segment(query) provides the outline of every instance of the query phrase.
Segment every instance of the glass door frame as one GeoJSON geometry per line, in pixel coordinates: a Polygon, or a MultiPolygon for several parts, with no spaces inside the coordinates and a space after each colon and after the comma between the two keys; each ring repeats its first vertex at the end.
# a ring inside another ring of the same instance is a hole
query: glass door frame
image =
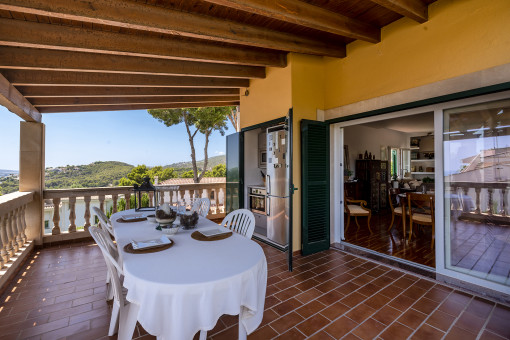
{"type": "Polygon", "coordinates": [[[510,293],[510,287],[463,273],[446,267],[446,258],[450,255],[446,253],[446,243],[449,239],[445,233],[444,184],[443,178],[444,174],[443,129],[443,111],[448,109],[510,98],[510,91],[501,92],[425,106],[362,118],[355,118],[331,124],[330,142],[333,168],[330,173],[331,191],[331,207],[335,207],[331,211],[331,238],[332,242],[344,243],[343,226],[344,222],[343,195],[343,177],[337,174],[343,174],[343,160],[343,144],[343,128],[350,126],[429,112],[434,112],[434,120],[435,186],[436,198],[435,221],[435,272],[441,282],[450,279],[458,280],[508,294],[510,293]]]}

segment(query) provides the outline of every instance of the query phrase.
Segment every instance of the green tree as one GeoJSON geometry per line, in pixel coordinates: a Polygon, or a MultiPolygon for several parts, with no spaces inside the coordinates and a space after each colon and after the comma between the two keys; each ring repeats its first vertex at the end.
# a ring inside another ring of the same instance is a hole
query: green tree
{"type": "Polygon", "coordinates": [[[181,178],[194,178],[194,174],[193,170],[188,170],[190,171],[186,171],[181,174],[181,178]]]}
{"type": "Polygon", "coordinates": [[[227,128],[227,119],[232,113],[234,107],[230,106],[228,107],[211,107],[193,108],[171,109],[158,109],[148,110],[149,114],[169,127],[177,124],[184,123],[188,136],[191,152],[192,167],[194,182],[198,184],[207,171],[208,153],[208,148],[209,138],[213,131],[219,131],[223,137],[227,128]],[[205,137],[204,156],[204,165],[200,175],[197,167],[195,147],[195,143],[194,138],[198,132],[202,133],[205,137]]]}
{"type": "Polygon", "coordinates": [[[207,171],[204,177],[226,177],[226,165],[224,164],[217,164],[211,171],[207,171]]]}
{"type": "Polygon", "coordinates": [[[119,186],[132,186],[135,184],[141,185],[145,177],[149,177],[153,184],[156,176],[157,176],[159,182],[163,181],[167,179],[177,177],[176,169],[170,168],[164,168],[161,166],[156,166],[150,169],[145,165],[138,165],[131,170],[127,175],[127,179],[125,176],[119,180],[119,186]]]}

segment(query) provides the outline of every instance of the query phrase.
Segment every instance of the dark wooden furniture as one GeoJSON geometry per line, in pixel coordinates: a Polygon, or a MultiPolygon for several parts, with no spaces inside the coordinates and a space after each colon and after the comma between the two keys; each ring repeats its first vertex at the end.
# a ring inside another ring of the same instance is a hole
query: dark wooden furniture
{"type": "Polygon", "coordinates": [[[361,187],[361,183],[359,182],[344,182],[344,188],[345,196],[346,196],[350,198],[358,200],[362,198],[361,187]]]}
{"type": "Polygon", "coordinates": [[[356,160],[356,164],[355,175],[361,184],[361,199],[365,200],[372,212],[377,212],[382,209],[386,209],[388,205],[387,205],[388,173],[388,161],[372,160],[356,160]]]}

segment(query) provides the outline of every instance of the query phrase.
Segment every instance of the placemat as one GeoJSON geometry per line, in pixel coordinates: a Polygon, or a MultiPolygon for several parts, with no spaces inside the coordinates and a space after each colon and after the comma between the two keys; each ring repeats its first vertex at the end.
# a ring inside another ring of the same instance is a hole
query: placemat
{"type": "Polygon", "coordinates": [[[127,221],[122,219],[122,217],[116,220],[116,222],[121,223],[127,223],[138,222],[147,220],[147,218],[146,217],[142,217],[135,219],[131,219],[127,221]]]}
{"type": "Polygon", "coordinates": [[[123,248],[125,252],[133,254],[137,254],[152,253],[157,252],[168,249],[169,248],[173,246],[175,242],[173,240],[169,240],[172,242],[169,244],[167,244],[163,246],[155,247],[146,249],[134,250],[131,243],[126,244],[123,248]]]}
{"type": "Polygon", "coordinates": [[[209,237],[207,237],[202,234],[198,231],[196,231],[191,234],[191,236],[192,238],[199,241],[213,241],[225,239],[231,236],[232,236],[232,232],[222,234],[209,237]]]}

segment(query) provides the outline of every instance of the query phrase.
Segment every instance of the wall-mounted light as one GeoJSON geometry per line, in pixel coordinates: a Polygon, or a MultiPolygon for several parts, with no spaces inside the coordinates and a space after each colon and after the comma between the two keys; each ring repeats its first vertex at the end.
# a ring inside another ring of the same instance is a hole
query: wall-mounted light
{"type": "Polygon", "coordinates": [[[249,96],[249,91],[247,88],[244,93],[244,96],[249,96]]]}

